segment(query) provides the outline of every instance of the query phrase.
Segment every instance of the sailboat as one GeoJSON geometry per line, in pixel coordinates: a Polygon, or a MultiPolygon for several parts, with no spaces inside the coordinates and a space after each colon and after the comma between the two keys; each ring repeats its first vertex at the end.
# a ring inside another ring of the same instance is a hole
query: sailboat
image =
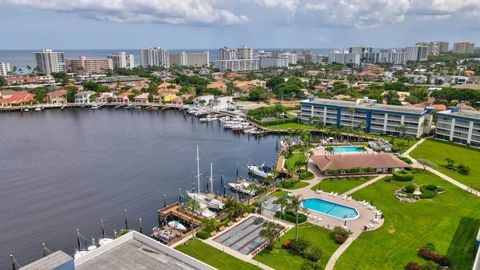
{"type": "Polygon", "coordinates": [[[224,204],[221,200],[216,199],[213,193],[213,165],[211,162],[210,181],[210,193],[208,194],[201,193],[200,175],[199,160],[200,160],[199,155],[199,148],[197,144],[197,182],[198,192],[187,192],[187,194],[190,198],[198,201],[202,209],[202,215],[206,217],[210,217],[215,214],[207,209],[209,208],[219,210],[223,209],[224,204]]]}

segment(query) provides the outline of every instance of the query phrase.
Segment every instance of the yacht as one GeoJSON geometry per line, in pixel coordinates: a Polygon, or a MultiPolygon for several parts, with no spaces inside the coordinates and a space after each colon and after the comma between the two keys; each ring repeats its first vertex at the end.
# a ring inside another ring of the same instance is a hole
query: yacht
{"type": "Polygon", "coordinates": [[[178,230],[182,232],[186,232],[187,230],[187,228],[182,224],[178,221],[174,220],[169,222],[168,221],[168,226],[169,226],[178,230]]]}
{"type": "Polygon", "coordinates": [[[248,195],[253,196],[257,193],[257,190],[256,189],[252,190],[249,188],[251,184],[252,185],[258,186],[255,183],[251,182],[248,181],[244,179],[241,179],[233,183],[229,183],[230,188],[234,190],[248,195]]]}
{"type": "Polygon", "coordinates": [[[257,176],[264,178],[268,177],[273,175],[271,171],[271,168],[267,166],[264,164],[263,164],[259,166],[251,165],[247,165],[249,172],[257,176]]]}

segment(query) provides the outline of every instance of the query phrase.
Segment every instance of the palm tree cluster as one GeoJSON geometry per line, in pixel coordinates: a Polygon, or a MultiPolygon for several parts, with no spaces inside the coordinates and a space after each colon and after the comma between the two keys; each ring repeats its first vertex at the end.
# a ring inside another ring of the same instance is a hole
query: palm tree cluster
{"type": "Polygon", "coordinates": [[[280,236],[281,233],[284,228],[283,226],[275,222],[267,221],[263,224],[263,227],[261,231],[260,230],[260,235],[268,240],[270,249],[271,248],[273,248],[274,244],[280,236]]]}

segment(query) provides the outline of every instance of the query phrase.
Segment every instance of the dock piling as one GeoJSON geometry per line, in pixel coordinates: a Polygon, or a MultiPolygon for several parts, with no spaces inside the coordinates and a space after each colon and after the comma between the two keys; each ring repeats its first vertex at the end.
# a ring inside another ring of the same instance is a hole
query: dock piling
{"type": "Polygon", "coordinates": [[[167,194],[163,194],[163,207],[165,208],[167,206],[166,195],[167,194]]]}
{"type": "Polygon", "coordinates": [[[142,218],[139,218],[139,231],[142,235],[143,233],[143,231],[142,218]]]}
{"type": "Polygon", "coordinates": [[[76,230],[77,238],[77,242],[78,250],[81,250],[81,247],[80,234],[78,227],[76,230]]]}
{"type": "Polygon", "coordinates": [[[124,211],[125,225],[125,230],[128,230],[128,216],[126,208],[124,211]]]}
{"type": "Polygon", "coordinates": [[[102,237],[105,238],[105,233],[104,222],[102,218],[100,221],[101,223],[102,237]]]}
{"type": "Polygon", "coordinates": [[[47,256],[47,252],[45,243],[42,243],[42,251],[43,257],[46,257],[47,256]]]}

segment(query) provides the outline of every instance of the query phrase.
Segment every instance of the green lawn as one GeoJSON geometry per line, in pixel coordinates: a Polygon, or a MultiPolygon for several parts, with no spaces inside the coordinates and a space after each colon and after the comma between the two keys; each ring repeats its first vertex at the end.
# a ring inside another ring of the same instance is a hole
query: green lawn
{"type": "Polygon", "coordinates": [[[284,191],[277,191],[272,194],[272,195],[278,198],[279,198],[289,193],[290,192],[284,191]]]}
{"type": "Polygon", "coordinates": [[[177,246],[176,249],[195,258],[204,262],[220,270],[255,270],[262,269],[258,267],[240,260],[230,255],[208,245],[197,239],[192,239],[185,244],[177,246]]]}
{"type": "Polygon", "coordinates": [[[308,183],[307,183],[303,181],[297,181],[293,187],[288,189],[290,190],[294,190],[302,188],[308,186],[308,183]]]}
{"type": "Polygon", "coordinates": [[[447,142],[436,140],[426,140],[411,153],[411,156],[416,159],[422,158],[434,162],[437,166],[435,169],[449,176],[462,183],[478,190],[480,190],[480,150],[447,142]],[[470,175],[464,175],[448,169],[443,166],[447,164],[445,158],[452,158],[456,162],[453,164],[457,165],[461,163],[470,167],[470,175]]]}
{"type": "Polygon", "coordinates": [[[337,192],[341,194],[350,190],[374,178],[374,176],[364,176],[366,177],[350,178],[344,179],[340,178],[326,179],[323,180],[313,187],[312,186],[312,190],[322,190],[326,192],[333,192],[331,191],[337,192]]]}
{"type": "MultiPolygon", "coordinates": [[[[265,250],[254,257],[254,259],[278,270],[298,270],[305,260],[298,256],[290,254],[287,250],[281,248],[281,243],[285,240],[295,238],[295,228],[291,228],[275,245],[274,250],[265,250]]],[[[330,238],[330,231],[309,223],[305,223],[300,225],[299,226],[299,234],[300,238],[310,241],[313,244],[321,248],[323,253],[320,262],[321,266],[324,267],[333,253],[339,246],[330,238]]]]}
{"type": "Polygon", "coordinates": [[[433,243],[439,252],[443,254],[454,254],[450,259],[456,269],[471,269],[473,262],[472,254],[461,250],[472,249],[471,242],[465,242],[460,239],[473,239],[474,234],[469,233],[468,237],[457,235],[457,228],[462,225],[462,218],[467,217],[480,220],[480,199],[458,188],[430,173],[418,172],[415,176],[414,182],[418,184],[432,184],[444,187],[445,191],[432,199],[421,200],[414,203],[402,203],[393,196],[395,190],[405,185],[407,183],[394,181],[388,182],[381,180],[353,194],[354,198],[373,202],[385,214],[385,224],[377,230],[364,233],[352,244],[340,258],[335,269],[403,269],[409,261],[415,261],[421,264],[426,263],[415,253],[419,248],[429,243],[433,243]]]}
{"type": "Polygon", "coordinates": [[[285,161],[285,168],[294,171],[301,168],[299,167],[305,167],[303,166],[295,165],[302,162],[305,162],[306,158],[304,154],[302,152],[298,151],[293,151],[291,156],[287,159],[285,161]]]}
{"type": "Polygon", "coordinates": [[[316,128],[314,127],[309,125],[297,123],[285,123],[287,124],[283,124],[267,126],[265,127],[269,129],[280,130],[289,130],[287,129],[298,130],[308,129],[312,130],[316,128]]]}

